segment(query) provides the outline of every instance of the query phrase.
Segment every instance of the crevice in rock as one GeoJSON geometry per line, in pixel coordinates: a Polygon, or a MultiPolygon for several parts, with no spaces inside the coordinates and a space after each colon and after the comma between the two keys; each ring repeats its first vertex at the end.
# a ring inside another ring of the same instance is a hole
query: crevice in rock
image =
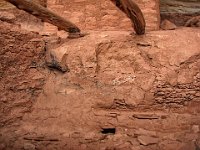
{"type": "Polygon", "coordinates": [[[101,133],[104,134],[115,134],[116,132],[116,128],[102,128],[101,133]]]}

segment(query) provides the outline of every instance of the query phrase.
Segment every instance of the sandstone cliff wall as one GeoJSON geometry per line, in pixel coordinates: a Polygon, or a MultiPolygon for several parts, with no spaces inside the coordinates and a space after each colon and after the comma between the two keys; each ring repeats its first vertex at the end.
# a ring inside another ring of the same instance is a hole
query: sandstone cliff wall
{"type": "MultiPolygon", "coordinates": [[[[73,0],[69,1],[65,0],[48,0],[48,8],[49,8],[54,11],[66,18],[77,24],[82,30],[133,30],[131,26],[130,20],[119,10],[108,0],[73,0]]],[[[160,21],[159,14],[159,0],[136,0],[136,1],[142,10],[144,14],[145,19],[147,23],[147,30],[157,30],[159,27],[160,21]]],[[[48,25],[47,24],[46,28],[49,32],[50,31],[56,32],[56,28],[52,26],[48,25]]]]}

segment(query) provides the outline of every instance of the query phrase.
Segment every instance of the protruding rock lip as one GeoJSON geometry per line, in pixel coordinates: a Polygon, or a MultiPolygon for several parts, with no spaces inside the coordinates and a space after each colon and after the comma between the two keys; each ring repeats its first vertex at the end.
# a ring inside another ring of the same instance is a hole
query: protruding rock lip
{"type": "Polygon", "coordinates": [[[76,32],[74,33],[69,33],[68,38],[70,39],[74,39],[83,37],[89,34],[90,33],[84,33],[76,32]]]}

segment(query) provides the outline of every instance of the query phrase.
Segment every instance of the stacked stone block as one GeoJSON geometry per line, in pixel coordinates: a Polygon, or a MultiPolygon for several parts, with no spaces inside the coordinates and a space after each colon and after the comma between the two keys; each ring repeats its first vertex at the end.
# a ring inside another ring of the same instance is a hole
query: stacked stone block
{"type": "MultiPolygon", "coordinates": [[[[110,0],[55,0],[48,0],[47,3],[47,7],[65,18],[68,19],[79,26],[82,30],[133,30],[132,27],[130,20],[119,9],[112,4],[110,0]]],[[[136,2],[140,7],[141,8],[145,18],[147,25],[147,31],[152,30],[156,30],[159,28],[160,20],[159,4],[159,0],[136,0],[136,2]]],[[[46,24],[46,30],[52,32],[56,31],[56,27],[54,27],[48,24],[46,24]]]]}

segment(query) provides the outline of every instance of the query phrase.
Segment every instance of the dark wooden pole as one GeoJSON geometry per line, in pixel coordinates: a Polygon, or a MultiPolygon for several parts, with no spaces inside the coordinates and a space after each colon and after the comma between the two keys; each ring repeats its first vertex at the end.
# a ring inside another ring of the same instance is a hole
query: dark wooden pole
{"type": "Polygon", "coordinates": [[[44,7],[36,3],[31,0],[4,0],[14,5],[19,9],[23,10],[35,16],[45,22],[47,22],[54,25],[58,27],[59,30],[63,30],[73,34],[79,35],[80,31],[80,30],[76,25],[60,16],[51,11],[44,7]]]}
{"type": "Polygon", "coordinates": [[[132,0],[111,0],[114,4],[130,18],[133,24],[134,29],[136,33],[136,34],[141,35],[145,33],[145,27],[146,25],[144,17],[142,12],[138,5],[132,0]]]}

